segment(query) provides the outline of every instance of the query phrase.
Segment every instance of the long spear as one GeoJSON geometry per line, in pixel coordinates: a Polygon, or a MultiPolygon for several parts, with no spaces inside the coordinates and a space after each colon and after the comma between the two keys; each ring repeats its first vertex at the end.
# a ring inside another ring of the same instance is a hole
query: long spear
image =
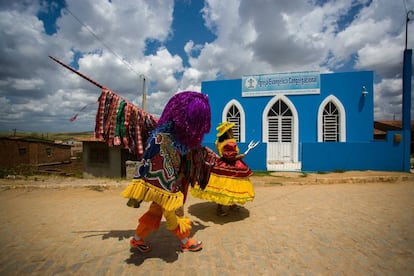
{"type": "Polygon", "coordinates": [[[56,58],[54,57],[49,55],[49,59],[50,58],[61,65],[73,72],[80,76],[86,80],[90,82],[96,86],[102,89],[104,88],[104,86],[95,81],[88,77],[84,75],[75,69],[67,65],[56,58]]]}
{"type": "MultiPolygon", "coordinates": [[[[84,75],[75,69],[67,65],[56,58],[52,56],[49,55],[49,59],[50,58],[61,65],[73,72],[80,76],[86,80],[90,82],[101,89],[105,88],[104,87],[104,86],[95,81],[88,77],[84,75]]],[[[86,107],[90,105],[91,104],[88,104],[80,109],[78,113],[76,113],[73,117],[68,120],[71,122],[72,122],[76,120],[79,113],[79,112],[83,111],[86,107]]]]}

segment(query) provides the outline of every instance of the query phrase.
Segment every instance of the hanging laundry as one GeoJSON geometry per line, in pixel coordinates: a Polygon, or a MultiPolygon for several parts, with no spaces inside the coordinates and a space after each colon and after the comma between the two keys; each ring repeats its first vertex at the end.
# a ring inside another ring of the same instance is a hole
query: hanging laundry
{"type": "Polygon", "coordinates": [[[95,124],[95,137],[103,141],[110,146],[121,146],[140,158],[144,151],[144,146],[152,130],[154,130],[157,124],[158,119],[154,116],[145,112],[120,96],[103,86],[101,94],[98,100],[98,107],[95,124]]]}
{"type": "MultiPolygon", "coordinates": [[[[144,146],[151,132],[155,129],[158,119],[152,115],[145,112],[116,94],[107,88],[54,57],[48,56],[53,60],[73,72],[101,89],[101,94],[98,100],[98,106],[95,124],[95,137],[111,146],[121,146],[128,150],[139,158],[141,158],[144,151],[144,146]]],[[[72,122],[76,120],[78,113],[69,120],[72,122]]],[[[80,111],[87,107],[85,105],[80,111]]]]}

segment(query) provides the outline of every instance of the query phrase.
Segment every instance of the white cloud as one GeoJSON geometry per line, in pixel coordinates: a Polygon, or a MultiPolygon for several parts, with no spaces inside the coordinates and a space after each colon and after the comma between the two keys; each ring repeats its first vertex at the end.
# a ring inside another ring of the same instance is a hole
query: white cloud
{"type": "Polygon", "coordinates": [[[369,44],[362,47],[357,51],[359,57],[356,63],[355,68],[360,69],[367,69],[374,70],[384,78],[396,77],[401,78],[403,57],[401,46],[395,40],[391,41],[387,38],[376,44],[369,44]]]}
{"type": "MultiPolygon", "coordinates": [[[[190,40],[183,44],[186,57],[176,55],[164,45],[178,35],[177,30],[172,30],[174,2],[161,0],[147,1],[141,0],[109,1],[95,0],[72,0],[67,2],[68,10],[64,10],[56,22],[57,32],[51,36],[45,33],[42,21],[37,18],[38,9],[47,10],[43,1],[0,3],[0,108],[1,112],[0,129],[24,128],[28,131],[44,129],[44,121],[48,121],[47,127],[54,127],[58,131],[93,130],[95,111],[93,106],[82,112],[75,123],[69,123],[68,119],[83,106],[95,102],[100,92],[98,88],[49,59],[48,55],[54,56],[68,64],[74,61],[75,54],[83,54],[78,61],[79,71],[139,106],[142,104],[142,75],[147,79],[147,111],[158,116],[168,99],[176,92],[182,90],[200,91],[201,82],[218,78],[239,78],[246,74],[270,73],[288,71],[318,70],[325,72],[340,70],[374,70],[376,75],[375,96],[375,118],[386,118],[401,113],[400,99],[401,89],[402,55],[405,39],[405,18],[404,1],[409,9],[414,9],[414,1],[365,0],[321,1],[294,0],[290,1],[206,0],[202,14],[206,26],[217,36],[215,40],[201,43],[190,40]],[[157,51],[146,54],[147,41],[158,41],[161,46],[157,51]]],[[[414,46],[413,25],[410,21],[408,47],[414,46]]]]}
{"type": "Polygon", "coordinates": [[[402,93],[401,91],[402,87],[402,83],[401,79],[393,78],[395,79],[384,79],[379,83],[374,86],[374,102],[377,103],[374,111],[376,118],[380,120],[386,119],[390,120],[395,118],[401,120],[402,102],[402,93]],[[382,99],[388,99],[385,101],[382,99]]]}

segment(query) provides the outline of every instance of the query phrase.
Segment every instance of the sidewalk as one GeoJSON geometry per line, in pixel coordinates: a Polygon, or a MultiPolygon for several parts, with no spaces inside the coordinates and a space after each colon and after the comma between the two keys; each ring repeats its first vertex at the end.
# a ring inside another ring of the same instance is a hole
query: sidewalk
{"type": "Polygon", "coordinates": [[[128,208],[120,193],[129,180],[48,178],[0,180],[0,233],[2,246],[0,250],[0,275],[130,275],[134,274],[157,275],[398,275],[412,275],[414,271],[414,178],[408,173],[355,172],[351,175],[347,173],[315,174],[304,175],[299,173],[276,173],[272,176],[253,177],[256,193],[255,200],[246,204],[239,212],[233,212],[227,217],[216,217],[215,204],[199,200],[189,196],[185,206],[186,214],[193,220],[193,234],[205,244],[202,252],[179,252],[178,241],[165,228],[165,223],[147,238],[154,250],[146,254],[130,252],[128,241],[133,234],[139,216],[148,209],[149,203],[144,203],[140,209],[128,208]]]}
{"type": "Polygon", "coordinates": [[[401,181],[414,181],[414,173],[400,172],[376,171],[346,171],[344,172],[320,173],[285,172],[275,172],[271,173],[271,177],[259,177],[255,179],[255,183],[273,183],[283,185],[289,185],[296,184],[300,185],[313,184],[360,183],[385,182],[391,183],[401,181]]]}

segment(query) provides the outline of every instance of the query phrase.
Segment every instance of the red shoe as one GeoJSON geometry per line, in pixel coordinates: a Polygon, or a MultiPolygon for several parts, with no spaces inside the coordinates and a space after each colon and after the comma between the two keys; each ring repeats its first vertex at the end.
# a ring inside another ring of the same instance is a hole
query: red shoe
{"type": "Polygon", "coordinates": [[[138,241],[133,238],[130,241],[130,246],[139,250],[140,252],[145,253],[149,252],[151,251],[151,247],[150,247],[142,240],[138,240],[138,241]]]}
{"type": "Polygon", "coordinates": [[[202,250],[202,242],[200,241],[195,241],[191,239],[189,239],[186,244],[184,244],[180,246],[182,251],[187,251],[196,252],[202,250]]]}

